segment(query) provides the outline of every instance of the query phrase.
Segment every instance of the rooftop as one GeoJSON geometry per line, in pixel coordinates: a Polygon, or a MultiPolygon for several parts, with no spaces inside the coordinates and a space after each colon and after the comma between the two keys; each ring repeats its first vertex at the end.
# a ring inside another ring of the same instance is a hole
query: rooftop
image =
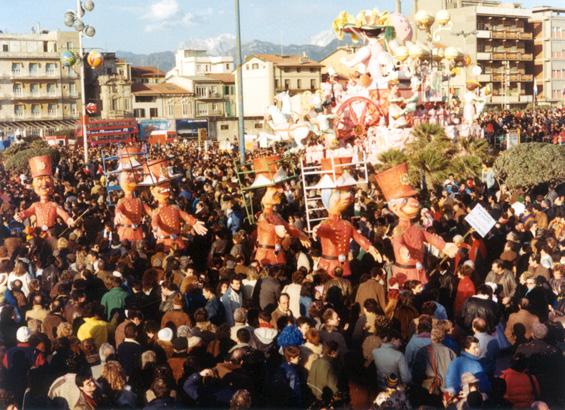
{"type": "Polygon", "coordinates": [[[306,57],[298,55],[284,55],[262,54],[256,54],[254,55],[247,58],[249,59],[255,57],[265,61],[271,62],[279,66],[297,66],[318,67],[322,67],[322,65],[306,57]]]}
{"type": "Polygon", "coordinates": [[[132,93],[139,96],[162,95],[181,95],[190,94],[189,91],[177,85],[170,83],[161,83],[157,84],[132,84],[132,93]]]}
{"type": "Polygon", "coordinates": [[[132,76],[137,77],[165,77],[165,73],[158,69],[158,68],[150,66],[131,66],[132,76]]]}

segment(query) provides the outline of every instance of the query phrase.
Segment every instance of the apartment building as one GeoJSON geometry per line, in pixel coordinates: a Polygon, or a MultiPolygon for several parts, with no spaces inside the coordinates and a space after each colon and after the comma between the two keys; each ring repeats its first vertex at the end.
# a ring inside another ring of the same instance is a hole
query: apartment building
{"type": "Polygon", "coordinates": [[[540,102],[554,103],[563,102],[565,99],[565,8],[543,7],[537,7],[532,10],[532,23],[534,35],[534,74],[538,92],[537,99],[540,102]]]}
{"type": "Polygon", "coordinates": [[[17,132],[36,135],[57,129],[73,127],[81,112],[80,85],[79,76],[74,68],[64,67],[60,61],[60,54],[65,50],[77,51],[78,45],[78,32],[44,31],[37,31],[29,34],[0,33],[0,129],[5,135],[17,132]]]}
{"type": "MultiPolygon", "coordinates": [[[[441,32],[439,42],[446,46],[455,46],[471,56],[472,63],[481,67],[482,73],[477,79],[483,86],[489,84],[492,90],[491,104],[506,106],[524,106],[533,102],[534,67],[533,54],[534,50],[533,29],[530,20],[532,16],[532,10],[522,8],[519,4],[494,1],[468,0],[444,0],[444,6],[449,10],[453,24],[451,30],[441,32]]],[[[455,93],[461,97],[464,90],[465,81],[472,77],[469,67],[451,81],[451,87],[455,88],[455,93]]],[[[426,10],[435,14],[442,6],[442,2],[435,0],[417,0],[418,10],[426,10]]]]}
{"type": "Polygon", "coordinates": [[[171,83],[147,84],[134,83],[132,86],[133,99],[132,104],[133,114],[136,119],[151,119],[155,118],[162,119],[194,118],[193,101],[192,94],[183,88],[171,83]]]}
{"type": "Polygon", "coordinates": [[[167,82],[172,82],[193,92],[193,88],[192,77],[201,77],[210,74],[221,74],[232,73],[235,68],[234,62],[232,56],[209,56],[205,50],[181,49],[175,53],[175,67],[168,72],[165,78],[167,82]]]}
{"type": "Polygon", "coordinates": [[[331,67],[340,78],[344,79],[348,79],[351,74],[354,71],[343,63],[344,59],[347,60],[352,59],[359,48],[358,46],[343,46],[338,48],[328,55],[321,60],[320,63],[323,66],[321,71],[322,75],[325,79],[328,73],[328,69],[331,67]]]}
{"type": "Polygon", "coordinates": [[[280,92],[288,91],[291,96],[305,91],[315,91],[320,88],[322,77],[322,71],[323,65],[304,56],[257,54],[248,57],[242,67],[243,95],[244,113],[246,117],[264,116],[267,107],[273,103],[275,95],[280,92]]]}
{"type": "Polygon", "coordinates": [[[97,112],[91,116],[97,116],[103,119],[117,119],[131,117],[133,116],[132,100],[132,82],[131,66],[125,61],[118,59],[113,51],[103,53],[104,60],[103,64],[95,69],[87,68],[86,75],[86,87],[87,103],[95,103],[97,107],[97,112]]]}
{"type": "Polygon", "coordinates": [[[149,66],[131,66],[131,78],[133,83],[138,84],[157,84],[165,82],[165,73],[155,67],[149,66]]]}
{"type": "Polygon", "coordinates": [[[235,96],[235,84],[234,75],[230,73],[222,74],[210,74],[192,77],[194,92],[195,118],[228,117],[232,117],[236,115],[235,96]]]}

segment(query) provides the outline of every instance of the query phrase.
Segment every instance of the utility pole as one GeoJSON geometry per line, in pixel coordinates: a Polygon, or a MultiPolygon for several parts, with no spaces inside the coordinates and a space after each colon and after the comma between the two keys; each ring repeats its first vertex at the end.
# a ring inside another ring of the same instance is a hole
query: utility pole
{"type": "Polygon", "coordinates": [[[238,105],[238,118],[239,144],[240,160],[243,165],[246,159],[245,154],[245,140],[244,117],[243,95],[242,76],[242,71],[243,63],[242,59],[241,40],[240,15],[239,0],[235,0],[236,33],[236,67],[237,83],[238,105]]]}
{"type": "Polygon", "coordinates": [[[402,10],[401,5],[401,0],[396,0],[395,5],[395,9],[396,13],[401,14],[402,10]]]}

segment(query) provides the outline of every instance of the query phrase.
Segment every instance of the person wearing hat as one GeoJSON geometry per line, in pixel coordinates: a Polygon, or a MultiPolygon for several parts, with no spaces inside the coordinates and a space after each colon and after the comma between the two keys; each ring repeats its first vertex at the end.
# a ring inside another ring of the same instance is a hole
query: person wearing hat
{"type": "Polygon", "coordinates": [[[181,175],[171,174],[167,160],[158,159],[148,163],[145,168],[145,179],[138,185],[143,186],[150,186],[151,194],[158,203],[158,207],[152,213],[152,219],[151,223],[157,244],[163,244],[166,250],[173,249],[184,249],[186,245],[184,240],[181,236],[181,225],[182,221],[191,226],[195,233],[199,235],[206,235],[207,229],[203,222],[183,211],[176,205],[169,204],[170,194],[170,182],[181,175]]]}
{"type": "Polygon", "coordinates": [[[34,191],[39,197],[39,201],[35,202],[27,209],[17,213],[14,217],[16,221],[20,222],[35,215],[35,226],[40,228],[46,235],[51,236],[51,229],[55,227],[58,218],[62,219],[70,228],[74,225],[74,221],[66,211],[56,203],[50,200],[50,197],[53,192],[54,187],[53,174],[53,167],[51,159],[48,155],[31,157],[28,162],[33,180],[32,185],[34,191]]]}
{"type": "Polygon", "coordinates": [[[413,187],[409,185],[407,164],[403,163],[375,175],[377,182],[388,204],[388,208],[399,218],[398,225],[394,228],[392,239],[395,261],[392,272],[401,284],[408,280],[417,280],[424,284],[428,281],[423,265],[425,248],[426,244],[432,245],[452,258],[456,256],[458,249],[454,243],[446,243],[440,236],[430,233],[418,224],[411,221],[419,215],[420,203],[415,197],[417,193],[413,187]]]}
{"type": "Polygon", "coordinates": [[[274,265],[285,265],[286,259],[282,246],[283,242],[288,236],[297,237],[304,247],[310,247],[310,240],[303,232],[291,225],[286,221],[273,209],[280,204],[282,191],[279,184],[288,179],[285,171],[281,168],[277,169],[277,164],[279,160],[279,156],[270,156],[266,157],[260,157],[253,160],[253,166],[255,173],[255,182],[247,189],[267,188],[261,202],[263,210],[257,221],[257,241],[254,259],[258,260],[263,266],[274,265]]]}
{"type": "Polygon", "coordinates": [[[136,157],[140,154],[138,147],[132,146],[128,146],[118,151],[118,155],[119,167],[112,173],[119,173],[119,184],[124,193],[124,197],[117,201],[115,211],[114,222],[120,241],[136,242],[143,239],[142,220],[144,216],[151,214],[151,209],[138,198],[134,197],[133,193],[136,189],[139,178],[139,171],[142,165],[138,161],[136,157]]]}
{"type": "Polygon", "coordinates": [[[342,214],[351,204],[353,200],[351,188],[358,183],[345,168],[351,166],[352,157],[343,157],[339,158],[323,158],[321,166],[324,174],[316,186],[322,190],[322,201],[328,212],[328,217],[317,226],[314,231],[314,237],[320,240],[322,252],[318,267],[326,270],[329,275],[333,276],[337,267],[342,268],[344,277],[351,276],[351,271],[349,261],[350,245],[351,239],[356,242],[378,262],[382,262],[382,257],[378,251],[365,236],[359,233],[357,229],[348,221],[342,219],[342,214]]]}

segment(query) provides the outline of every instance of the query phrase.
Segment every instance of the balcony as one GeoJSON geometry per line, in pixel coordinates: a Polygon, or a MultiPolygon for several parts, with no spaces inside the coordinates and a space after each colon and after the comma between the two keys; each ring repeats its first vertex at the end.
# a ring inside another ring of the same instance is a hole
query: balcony
{"type": "Polygon", "coordinates": [[[45,52],[41,51],[37,52],[0,52],[0,59],[15,59],[19,60],[28,59],[40,59],[59,60],[60,57],[58,52],[45,52]]]}
{"type": "Polygon", "coordinates": [[[13,100],[45,100],[60,99],[61,97],[60,93],[14,93],[12,97],[13,100]]]}
{"type": "Polygon", "coordinates": [[[488,30],[477,30],[477,35],[476,33],[477,38],[481,38],[486,39],[491,38],[491,32],[488,30]]]}
{"type": "Polygon", "coordinates": [[[31,73],[27,71],[19,70],[21,71],[11,71],[10,73],[6,73],[0,74],[0,78],[7,79],[16,79],[21,80],[32,79],[36,80],[37,79],[51,79],[56,80],[61,78],[60,72],[35,72],[31,73]]]}
{"type": "Polygon", "coordinates": [[[224,99],[224,96],[220,93],[208,93],[202,96],[196,96],[196,99],[201,100],[213,100],[224,99]]]}

